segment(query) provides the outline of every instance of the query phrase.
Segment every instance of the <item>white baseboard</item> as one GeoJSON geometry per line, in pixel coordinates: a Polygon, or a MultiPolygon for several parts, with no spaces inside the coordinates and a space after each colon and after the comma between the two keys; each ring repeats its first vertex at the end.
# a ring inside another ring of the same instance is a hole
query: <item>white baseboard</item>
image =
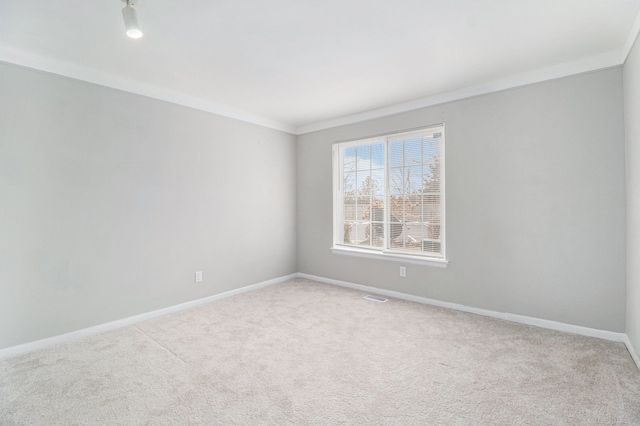
{"type": "MultiPolygon", "coordinates": [[[[603,339],[613,341],[626,343],[628,339],[626,334],[568,324],[526,316],[471,307],[459,304],[421,297],[394,291],[388,290],[342,281],[301,273],[298,273],[298,277],[325,283],[359,290],[404,300],[442,307],[475,314],[543,328],[603,339]]],[[[636,356],[636,363],[638,363],[636,356]]]]}
{"type": "Polygon", "coordinates": [[[48,338],[43,339],[7,348],[0,350],[0,359],[5,359],[25,354],[63,343],[79,340],[91,336],[114,330],[145,321],[169,314],[189,309],[201,305],[209,303],[243,293],[296,278],[299,274],[296,273],[276,278],[222,293],[191,301],[149,312],[118,320],[79,330],[48,338]]]}
{"type": "Polygon", "coordinates": [[[114,330],[169,314],[181,311],[243,293],[296,278],[302,278],[320,282],[354,289],[404,300],[452,309],[538,327],[625,343],[636,365],[640,368],[640,359],[633,346],[625,333],[619,333],[595,329],[525,316],[482,309],[398,292],[302,273],[294,273],[237,289],[157,310],[64,334],[7,348],[0,350],[0,360],[25,354],[63,343],[79,340],[91,336],[114,330]]]}
{"type": "Polygon", "coordinates": [[[640,357],[639,357],[627,335],[625,335],[625,343],[629,352],[637,367],[640,369],[640,357]]]}

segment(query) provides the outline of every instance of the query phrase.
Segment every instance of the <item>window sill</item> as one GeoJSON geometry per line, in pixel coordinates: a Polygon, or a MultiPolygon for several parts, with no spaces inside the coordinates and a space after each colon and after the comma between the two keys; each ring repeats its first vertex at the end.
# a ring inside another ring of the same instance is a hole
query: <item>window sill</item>
{"type": "Polygon", "coordinates": [[[414,256],[395,253],[381,252],[342,246],[331,246],[331,251],[335,254],[386,260],[415,264],[433,266],[433,267],[446,268],[449,262],[447,259],[428,258],[419,256],[414,256]]]}

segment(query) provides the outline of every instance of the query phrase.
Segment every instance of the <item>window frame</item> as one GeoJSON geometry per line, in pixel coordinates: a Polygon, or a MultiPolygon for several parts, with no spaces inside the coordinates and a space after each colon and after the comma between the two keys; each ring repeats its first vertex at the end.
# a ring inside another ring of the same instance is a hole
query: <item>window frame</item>
{"type": "Polygon", "coordinates": [[[336,254],[395,261],[441,267],[446,267],[449,262],[446,255],[446,183],[445,126],[443,122],[433,125],[387,133],[374,136],[333,142],[332,151],[333,183],[332,187],[333,197],[333,244],[330,251],[336,254]],[[390,141],[407,134],[426,132],[441,133],[440,142],[440,190],[441,226],[440,230],[441,256],[435,256],[418,252],[414,253],[390,248],[387,240],[391,213],[389,206],[389,174],[391,169],[389,159],[389,146],[390,141]],[[344,236],[344,205],[343,180],[344,166],[342,153],[346,148],[370,144],[384,143],[384,168],[385,180],[383,197],[385,205],[385,230],[383,247],[379,249],[348,245],[342,243],[344,236]]]}

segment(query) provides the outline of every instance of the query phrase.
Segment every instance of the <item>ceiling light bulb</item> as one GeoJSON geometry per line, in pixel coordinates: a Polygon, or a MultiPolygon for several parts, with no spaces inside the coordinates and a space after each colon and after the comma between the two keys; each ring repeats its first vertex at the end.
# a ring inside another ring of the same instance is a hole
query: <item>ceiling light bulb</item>
{"type": "Polygon", "coordinates": [[[143,34],[140,28],[135,10],[128,5],[122,9],[122,12],[126,29],[126,33],[128,37],[136,39],[142,37],[143,34]]]}

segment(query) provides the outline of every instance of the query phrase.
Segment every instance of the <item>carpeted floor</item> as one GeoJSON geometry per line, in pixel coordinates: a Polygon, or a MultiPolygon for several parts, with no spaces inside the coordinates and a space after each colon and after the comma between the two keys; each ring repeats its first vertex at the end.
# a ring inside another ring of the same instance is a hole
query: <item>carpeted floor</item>
{"type": "Polygon", "coordinates": [[[623,344],[531,327],[456,311],[397,300],[379,303],[362,299],[365,293],[304,280],[294,280],[97,336],[0,362],[0,425],[49,425],[228,424],[319,425],[354,424],[379,425],[640,425],[640,373],[623,344]]]}

